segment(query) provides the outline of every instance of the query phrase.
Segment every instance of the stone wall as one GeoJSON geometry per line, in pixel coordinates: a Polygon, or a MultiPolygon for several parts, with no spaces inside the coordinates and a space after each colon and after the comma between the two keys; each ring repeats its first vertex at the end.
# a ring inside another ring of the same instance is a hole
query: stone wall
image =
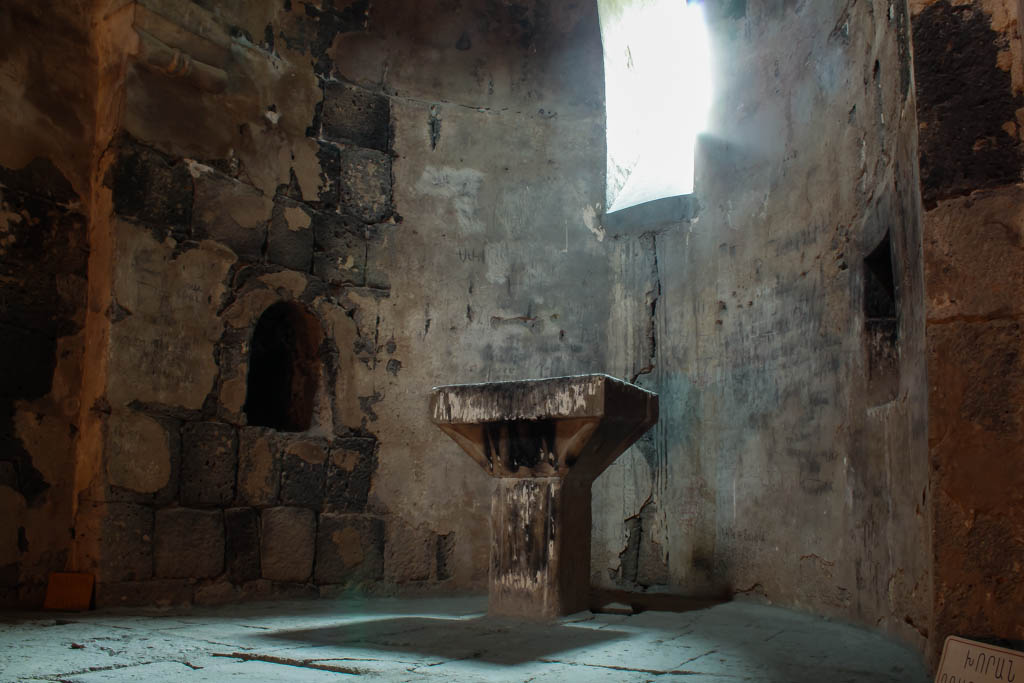
{"type": "Polygon", "coordinates": [[[606,246],[597,225],[604,149],[599,40],[595,8],[477,2],[455,9],[410,2],[290,3],[200,3],[147,0],[107,12],[99,33],[121,36],[127,64],[111,58],[109,72],[120,74],[119,125],[98,165],[104,214],[93,216],[97,243],[108,244],[110,257],[90,277],[102,358],[88,438],[79,439],[79,504],[73,565],[97,573],[100,604],[216,602],[247,597],[346,590],[480,590],[486,582],[490,480],[427,419],[427,391],[438,384],[603,370],[601,331],[608,317],[606,246]],[[272,320],[308,320],[273,343],[309,345],[309,363],[289,369],[281,387],[308,408],[304,424],[255,422],[253,387],[259,322],[271,310],[292,312],[272,320]]]}
{"type": "Polygon", "coordinates": [[[51,9],[18,0],[6,3],[0,14],[0,251],[0,604],[39,605],[49,571],[65,569],[73,536],[74,443],[78,432],[83,358],[88,247],[87,230],[95,99],[81,90],[81,84],[96,81],[96,65],[88,35],[89,4],[69,1],[51,9]]]}
{"type": "Polygon", "coordinates": [[[1021,249],[1024,236],[1021,136],[1024,79],[1018,3],[998,0],[960,3],[915,1],[913,26],[921,140],[922,187],[925,199],[924,248],[928,311],[929,421],[934,520],[935,606],[934,657],[947,635],[1024,642],[1020,605],[1024,603],[1024,583],[1018,579],[1024,566],[1024,416],[1024,361],[1022,355],[1024,313],[1019,294],[1024,283],[1024,260],[1021,249]]]}
{"type": "Polygon", "coordinates": [[[70,3],[52,18],[20,1],[0,21],[5,64],[0,119],[18,143],[0,145],[4,222],[4,340],[19,339],[11,367],[26,378],[0,399],[0,580],[6,601],[38,602],[47,570],[66,568],[97,572],[100,603],[216,602],[253,596],[332,593],[343,589],[481,591],[486,582],[490,479],[428,421],[426,398],[431,385],[602,371],[637,382],[661,394],[662,422],[594,485],[593,582],[598,586],[701,595],[747,596],[874,624],[919,645],[956,627],[1016,638],[1003,606],[1016,604],[1015,499],[993,505],[1016,473],[999,454],[1013,451],[1019,316],[1013,298],[1018,157],[1019,51],[1011,6],[914,2],[923,145],[920,179],[908,9],[903,2],[710,2],[716,83],[715,127],[701,140],[693,211],[673,224],[638,226],[602,219],[604,155],[601,56],[596,10],[590,3],[514,2],[111,0],[93,5],[70,3]],[[296,431],[250,424],[254,334],[268,309],[306,322],[281,343],[314,344],[320,362],[296,365],[284,382],[308,410],[296,431]],[[951,25],[969,38],[967,73],[994,100],[974,103],[972,88],[930,83],[951,25]],[[938,473],[929,488],[919,185],[927,202],[933,462],[938,473]],[[946,132],[938,109],[949,99],[961,114],[991,103],[992,114],[946,132]],[[933,605],[929,511],[935,510],[937,585],[954,599],[933,605]],[[972,298],[973,276],[983,273],[1007,296],[972,298]],[[991,598],[952,587],[1002,578],[991,598]],[[981,458],[989,469],[969,470],[960,452],[981,458]]]}
{"type": "Polygon", "coordinates": [[[710,4],[715,97],[711,129],[699,143],[693,217],[644,232],[611,234],[615,318],[607,334],[611,373],[635,379],[661,396],[661,420],[653,432],[595,483],[593,581],[600,586],[701,595],[747,597],[861,621],[923,647],[929,632],[931,588],[924,320],[915,114],[907,4],[879,2],[749,2],[710,4]]]}

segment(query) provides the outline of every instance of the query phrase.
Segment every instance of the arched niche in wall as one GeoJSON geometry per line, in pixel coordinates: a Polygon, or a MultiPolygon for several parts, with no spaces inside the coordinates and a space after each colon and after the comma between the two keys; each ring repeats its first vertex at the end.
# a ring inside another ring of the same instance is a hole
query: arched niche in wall
{"type": "Polygon", "coordinates": [[[266,309],[257,322],[251,339],[246,399],[243,409],[250,425],[270,427],[282,431],[304,431],[310,429],[321,368],[319,349],[323,335],[319,320],[300,304],[289,302],[279,302],[266,309]]]}

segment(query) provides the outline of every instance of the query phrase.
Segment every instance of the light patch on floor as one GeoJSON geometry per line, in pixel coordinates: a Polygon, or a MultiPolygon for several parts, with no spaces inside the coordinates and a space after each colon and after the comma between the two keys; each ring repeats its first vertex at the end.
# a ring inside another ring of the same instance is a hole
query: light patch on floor
{"type": "Polygon", "coordinates": [[[174,610],[103,610],[79,614],[9,613],[0,614],[0,681],[67,681],[77,683],[145,681],[192,683],[219,681],[334,681],[357,680],[408,681],[610,681],[683,681],[687,683],[724,683],[728,681],[923,683],[928,680],[918,654],[873,632],[782,609],[740,602],[725,603],[684,612],[645,612],[631,616],[583,613],[546,623],[486,617],[486,597],[404,599],[384,598],[292,601],[174,610]]]}

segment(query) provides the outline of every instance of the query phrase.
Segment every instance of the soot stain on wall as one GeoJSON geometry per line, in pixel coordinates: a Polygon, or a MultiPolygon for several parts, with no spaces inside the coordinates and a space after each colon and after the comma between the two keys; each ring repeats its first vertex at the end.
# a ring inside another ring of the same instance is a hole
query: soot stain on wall
{"type": "Polygon", "coordinates": [[[974,5],[953,5],[947,0],[941,0],[929,6],[913,19],[914,54],[920,136],[922,191],[926,206],[933,206],[938,200],[966,194],[978,189],[1018,182],[1021,174],[1021,152],[1017,141],[1002,127],[1016,120],[1016,110],[1022,105],[1022,98],[1013,94],[1011,73],[998,67],[998,56],[1004,40],[991,26],[991,17],[974,5]]]}
{"type": "Polygon", "coordinates": [[[0,230],[0,374],[4,379],[0,386],[0,483],[7,483],[22,494],[30,505],[37,505],[49,486],[15,432],[14,417],[17,402],[40,399],[50,392],[57,361],[57,340],[80,330],[79,313],[84,307],[84,285],[88,257],[85,217],[77,210],[78,198],[68,181],[49,160],[37,159],[20,170],[0,169],[0,206],[4,214],[0,230]]]}

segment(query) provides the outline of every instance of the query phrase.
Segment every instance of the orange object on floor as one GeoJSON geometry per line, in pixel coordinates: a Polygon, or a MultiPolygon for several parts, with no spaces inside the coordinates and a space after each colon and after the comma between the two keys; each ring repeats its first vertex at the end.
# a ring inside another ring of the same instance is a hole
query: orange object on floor
{"type": "Polygon", "coordinates": [[[93,574],[70,572],[55,572],[50,574],[43,608],[49,610],[72,611],[83,611],[91,609],[95,579],[93,574]]]}

